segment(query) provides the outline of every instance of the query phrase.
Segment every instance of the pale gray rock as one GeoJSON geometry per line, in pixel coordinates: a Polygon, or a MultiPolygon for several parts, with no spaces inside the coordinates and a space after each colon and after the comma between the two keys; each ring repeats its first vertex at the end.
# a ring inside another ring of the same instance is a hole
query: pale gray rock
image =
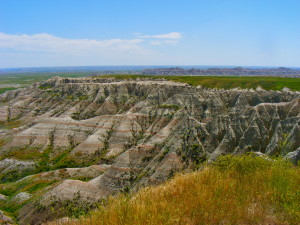
{"type": "Polygon", "coordinates": [[[298,149],[292,152],[290,152],[284,157],[287,159],[291,161],[294,165],[298,165],[300,158],[300,146],[298,149]]]}
{"type": "Polygon", "coordinates": [[[4,201],[7,200],[7,196],[6,196],[2,194],[0,194],[0,201],[4,201]]]}
{"type": "Polygon", "coordinates": [[[17,201],[15,202],[21,203],[31,198],[32,195],[29,193],[25,192],[21,192],[19,193],[12,198],[12,201],[17,201]]]}
{"type": "Polygon", "coordinates": [[[15,224],[15,223],[12,219],[5,215],[3,211],[0,210],[0,222],[2,225],[6,225],[15,224]]]}

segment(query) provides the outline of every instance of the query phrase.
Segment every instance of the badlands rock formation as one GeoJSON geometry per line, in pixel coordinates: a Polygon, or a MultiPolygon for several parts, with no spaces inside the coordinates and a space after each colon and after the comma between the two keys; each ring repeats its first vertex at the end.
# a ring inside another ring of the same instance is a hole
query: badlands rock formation
{"type": "Polygon", "coordinates": [[[74,204],[88,210],[99,204],[109,195],[123,191],[134,191],[143,186],[158,184],[172,176],[176,171],[193,169],[206,160],[214,160],[217,156],[230,153],[261,152],[269,155],[286,154],[293,152],[300,146],[300,93],[287,90],[277,91],[266,91],[259,88],[255,90],[242,90],[238,89],[224,90],[209,89],[201,87],[193,87],[185,84],[162,80],[118,80],[110,78],[63,78],[55,77],[42,83],[37,83],[28,88],[7,92],[0,96],[0,120],[4,123],[19,121],[19,126],[11,129],[3,128],[0,132],[0,137],[3,141],[1,152],[0,171],[5,174],[8,170],[13,171],[18,168],[21,179],[23,169],[28,176],[36,171],[42,172],[40,176],[59,176],[63,167],[81,167],[66,170],[67,175],[60,177],[60,182],[40,192],[24,205],[19,212],[18,219],[21,224],[38,224],[47,220],[67,215],[68,211],[59,209],[74,204]],[[80,172],[91,177],[89,181],[73,180],[67,178],[80,176],[80,172]],[[36,157],[18,158],[20,151],[25,154],[35,152],[36,157]],[[46,155],[47,165],[41,164],[41,160],[46,155]]]}

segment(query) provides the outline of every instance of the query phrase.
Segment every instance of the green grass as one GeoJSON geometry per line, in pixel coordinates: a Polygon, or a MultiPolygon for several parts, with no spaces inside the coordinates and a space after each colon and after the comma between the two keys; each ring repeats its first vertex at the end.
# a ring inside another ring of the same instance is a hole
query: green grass
{"type": "MultiPolygon", "coordinates": [[[[36,168],[26,170],[22,170],[17,168],[13,171],[9,171],[5,173],[0,173],[0,182],[4,183],[13,182],[18,180],[26,176],[48,171],[66,168],[71,168],[86,167],[91,165],[101,159],[105,159],[103,155],[95,157],[78,153],[74,155],[69,155],[73,148],[68,148],[54,149],[50,146],[42,151],[40,147],[30,147],[26,146],[13,148],[9,151],[1,154],[0,160],[7,158],[12,158],[18,160],[31,160],[36,162],[36,168]]],[[[0,140],[0,147],[6,143],[6,140],[0,140]]],[[[80,177],[77,179],[81,179],[80,177]]]]}
{"type": "MultiPolygon", "coordinates": [[[[30,199],[24,202],[20,203],[16,203],[16,202],[11,200],[12,197],[21,192],[27,192],[31,194],[35,194],[34,198],[38,197],[36,196],[37,192],[42,191],[49,186],[57,184],[59,182],[56,178],[50,179],[38,179],[38,178],[37,174],[36,176],[26,179],[25,179],[21,181],[4,184],[0,184],[0,193],[6,195],[9,199],[5,201],[0,201],[0,210],[4,211],[7,215],[13,218],[17,218],[18,212],[24,205],[30,201],[30,199]]],[[[39,196],[41,193],[38,194],[39,196]]]]}
{"type": "Polygon", "coordinates": [[[42,90],[45,90],[50,89],[53,87],[49,85],[41,85],[38,87],[42,90]]]}
{"type": "Polygon", "coordinates": [[[54,76],[67,77],[81,77],[93,74],[92,72],[46,72],[44,73],[13,73],[1,74],[0,76],[1,80],[0,84],[14,84],[29,85],[33,83],[34,82],[40,82],[48,79],[54,76]]]}
{"type": "Polygon", "coordinates": [[[300,78],[271,77],[256,77],[234,76],[161,76],[139,75],[108,75],[106,76],[100,76],[102,77],[122,79],[126,79],[147,78],[159,79],[163,78],[167,80],[173,81],[190,84],[190,85],[195,86],[201,85],[208,88],[221,88],[228,89],[240,87],[241,88],[246,89],[261,87],[266,90],[280,90],[285,87],[286,87],[294,91],[300,91],[300,78]]]}
{"type": "Polygon", "coordinates": [[[41,150],[37,147],[27,147],[19,148],[15,147],[17,148],[10,149],[10,151],[1,155],[0,160],[2,160],[6,158],[12,158],[20,160],[39,160],[37,159],[41,158],[42,154],[40,151],[41,150]]]}
{"type": "Polygon", "coordinates": [[[188,174],[178,175],[173,179],[159,186],[153,187],[148,187],[132,195],[126,195],[122,194],[116,197],[111,197],[106,205],[91,213],[86,217],[68,222],[54,222],[49,224],[87,225],[91,224],[96,225],[100,224],[121,225],[134,224],[141,225],[182,224],[186,225],[203,224],[211,225],[220,224],[300,224],[300,197],[299,193],[300,177],[300,169],[281,159],[269,160],[250,155],[232,156],[228,156],[220,157],[219,160],[212,164],[204,166],[203,170],[188,174]]]}
{"type": "Polygon", "coordinates": [[[77,176],[73,177],[68,178],[74,180],[78,180],[82,181],[87,182],[95,178],[96,177],[84,176],[77,176]]]}
{"type": "Polygon", "coordinates": [[[19,191],[27,186],[32,184],[33,179],[25,179],[21,181],[8,183],[4,184],[0,184],[0,193],[9,197],[13,196],[18,193],[22,191],[19,191]]]}
{"type": "MultiPolygon", "coordinates": [[[[0,207],[1,211],[4,211],[5,213],[5,215],[10,216],[8,217],[15,219],[13,220],[17,220],[16,217],[17,219],[17,214],[18,210],[20,210],[27,202],[28,201],[21,202],[23,203],[16,204],[15,202],[11,202],[7,203],[2,201],[0,201],[0,207]]],[[[1,219],[0,221],[1,223],[1,219]]]]}
{"type": "MultiPolygon", "coordinates": [[[[18,84],[22,86],[22,87],[26,87],[30,85],[35,82],[41,82],[51,78],[54,76],[67,77],[82,77],[96,73],[94,72],[86,72],[82,71],[84,72],[61,72],[63,73],[55,72],[35,73],[14,73],[0,74],[0,80],[1,78],[0,84],[11,85],[12,87],[7,86],[9,87],[1,88],[0,86],[0,94],[4,93],[4,92],[17,89],[14,85],[18,84]]],[[[47,89],[47,87],[41,87],[41,89],[47,89]]]]}
{"type": "Polygon", "coordinates": [[[25,187],[20,191],[22,192],[27,192],[32,194],[38,192],[38,191],[43,189],[53,184],[58,181],[54,180],[41,179],[39,180],[35,180],[37,181],[33,182],[29,185],[25,187]]]}
{"type": "Polygon", "coordinates": [[[159,105],[158,108],[167,109],[171,109],[176,110],[180,109],[180,106],[176,105],[159,105]]]}
{"type": "Polygon", "coordinates": [[[6,87],[8,88],[0,88],[0,94],[5,93],[3,92],[14,90],[18,88],[10,87],[6,87]]]}
{"type": "Polygon", "coordinates": [[[34,193],[51,185],[57,181],[55,178],[49,179],[37,179],[39,178],[38,175],[35,175],[35,176],[28,178],[25,179],[21,181],[13,182],[4,184],[0,184],[0,193],[10,197],[22,192],[34,193]]]}
{"type": "MultiPolygon", "coordinates": [[[[11,158],[19,160],[32,160],[36,162],[36,168],[28,170],[21,170],[17,168],[13,171],[9,171],[8,173],[2,173],[0,176],[0,180],[2,183],[13,182],[18,180],[26,176],[39,173],[49,171],[58,168],[61,162],[60,161],[64,159],[72,149],[66,149],[61,151],[56,154],[51,154],[53,149],[50,147],[42,151],[39,147],[29,147],[25,146],[21,148],[16,148],[10,149],[10,151],[5,153],[1,155],[0,160],[7,158],[11,158]]],[[[64,167],[59,167],[62,168],[64,167]]]]}

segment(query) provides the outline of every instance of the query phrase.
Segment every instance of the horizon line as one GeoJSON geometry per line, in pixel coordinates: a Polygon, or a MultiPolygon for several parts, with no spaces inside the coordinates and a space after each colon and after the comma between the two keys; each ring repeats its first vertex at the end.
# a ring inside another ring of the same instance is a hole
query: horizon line
{"type": "Polygon", "coordinates": [[[172,64],[156,65],[152,64],[154,65],[90,65],[86,66],[82,65],[78,66],[38,66],[18,67],[0,67],[0,70],[19,69],[33,69],[52,68],[66,68],[93,67],[194,67],[222,67],[240,67],[244,68],[251,67],[279,68],[283,67],[284,68],[300,68],[300,66],[280,66],[276,65],[270,66],[262,66],[250,65],[252,66],[246,65],[200,65],[202,64],[196,65],[183,65],[185,64],[180,65],[172,64]]]}

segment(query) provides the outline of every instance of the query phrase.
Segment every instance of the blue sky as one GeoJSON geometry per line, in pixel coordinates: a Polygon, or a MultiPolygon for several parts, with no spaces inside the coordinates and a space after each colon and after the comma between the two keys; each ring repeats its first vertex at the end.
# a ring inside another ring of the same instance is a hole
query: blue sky
{"type": "Polygon", "coordinates": [[[97,0],[44,0],[0,0],[0,67],[84,66],[95,65],[226,65],[249,66],[291,66],[300,67],[300,0],[213,0],[209,1],[197,0],[159,0],[97,0]]]}

